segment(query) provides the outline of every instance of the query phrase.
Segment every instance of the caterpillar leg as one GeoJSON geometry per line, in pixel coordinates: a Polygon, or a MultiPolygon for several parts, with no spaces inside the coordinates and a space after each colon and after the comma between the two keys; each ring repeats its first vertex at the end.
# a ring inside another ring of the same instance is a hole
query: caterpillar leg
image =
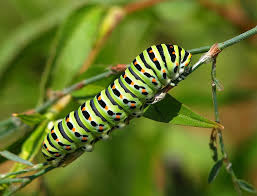
{"type": "Polygon", "coordinates": [[[156,93],[157,94],[153,97],[154,98],[146,103],[148,104],[154,104],[164,99],[169,90],[173,88],[175,86],[177,86],[173,83],[171,83],[165,87],[160,91],[156,93]]]}
{"type": "Polygon", "coordinates": [[[151,102],[148,102],[148,104],[154,104],[164,99],[167,93],[166,92],[164,93],[165,92],[160,92],[159,94],[158,92],[151,102]]]}

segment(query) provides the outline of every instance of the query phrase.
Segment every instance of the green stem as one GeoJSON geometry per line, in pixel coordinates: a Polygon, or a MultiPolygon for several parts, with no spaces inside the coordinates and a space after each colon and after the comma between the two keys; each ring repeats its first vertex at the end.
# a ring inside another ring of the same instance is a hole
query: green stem
{"type": "MultiPolygon", "coordinates": [[[[225,151],[223,138],[222,133],[222,131],[218,128],[217,128],[219,140],[220,147],[223,158],[222,159],[226,166],[226,169],[227,171],[230,175],[236,191],[238,194],[240,196],[242,195],[242,193],[239,186],[237,182],[237,178],[234,171],[232,167],[232,163],[229,161],[228,156],[226,151],[225,151]]],[[[212,92],[214,111],[215,117],[215,121],[219,123],[220,121],[218,109],[217,95],[216,90],[217,92],[216,83],[217,79],[216,78],[216,57],[213,58],[211,74],[212,82],[212,92]]]]}
{"type": "Polygon", "coordinates": [[[41,163],[36,165],[31,168],[25,169],[19,171],[7,173],[5,174],[1,174],[0,177],[0,184],[4,184],[2,183],[2,179],[3,179],[7,178],[11,176],[18,175],[33,171],[39,170],[41,169],[48,164],[47,162],[45,163],[41,163]]]}
{"type": "MultiPolygon", "coordinates": [[[[224,42],[219,43],[218,46],[219,49],[222,50],[241,41],[254,35],[257,34],[257,26],[253,28],[248,31],[245,32],[224,42]]],[[[188,50],[190,53],[194,54],[198,54],[203,53],[209,51],[209,49],[212,47],[210,46],[206,46],[202,47],[194,49],[188,50]]]]}
{"type": "Polygon", "coordinates": [[[114,73],[112,71],[109,71],[102,73],[96,76],[92,77],[88,79],[86,79],[67,88],[66,88],[61,91],[57,93],[60,94],[51,99],[46,102],[35,109],[35,111],[40,113],[44,111],[52,105],[58,101],[58,100],[66,95],[70,94],[70,93],[83,87],[91,83],[101,79],[105,78],[109,76],[114,73]]]}
{"type": "Polygon", "coordinates": [[[212,78],[212,91],[213,101],[215,117],[215,121],[219,123],[220,122],[218,108],[217,98],[216,93],[216,89],[217,89],[215,81],[216,81],[216,59],[217,58],[213,59],[212,68],[211,74],[212,78]]]}
{"type": "Polygon", "coordinates": [[[21,182],[22,183],[18,186],[17,186],[10,190],[7,190],[4,194],[4,196],[10,196],[12,195],[19,190],[24,187],[28,184],[32,182],[35,179],[45,174],[55,168],[57,167],[55,167],[51,166],[41,170],[35,174],[34,175],[21,178],[9,179],[5,179],[8,180],[12,180],[17,182],[21,182]]]}

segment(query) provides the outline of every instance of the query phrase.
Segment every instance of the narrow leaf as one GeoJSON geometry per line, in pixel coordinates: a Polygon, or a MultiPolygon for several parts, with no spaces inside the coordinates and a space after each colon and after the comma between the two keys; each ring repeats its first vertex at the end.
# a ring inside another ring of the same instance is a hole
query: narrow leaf
{"type": "Polygon", "coordinates": [[[7,36],[3,43],[1,43],[0,48],[0,76],[10,64],[10,62],[16,58],[19,53],[29,44],[33,41],[39,38],[39,37],[53,29],[56,26],[69,14],[70,14],[72,10],[76,9],[86,2],[78,2],[76,1],[72,2],[68,6],[62,7],[46,14],[42,17],[33,21],[24,24],[18,27],[16,31],[7,36]]]}
{"type": "Polygon", "coordinates": [[[210,172],[208,179],[208,183],[210,183],[215,179],[219,172],[221,167],[223,164],[223,160],[221,160],[223,159],[219,160],[215,163],[210,172]]]}
{"type": "Polygon", "coordinates": [[[155,104],[151,105],[145,110],[144,117],[157,121],[161,122],[174,124],[179,125],[184,125],[189,126],[200,127],[209,128],[222,127],[221,125],[213,121],[207,119],[192,111],[186,106],[171,96],[171,95],[167,94],[165,98],[161,101],[155,104]]]}
{"type": "MultiPolygon", "coordinates": [[[[27,160],[32,161],[38,152],[41,146],[46,132],[45,130],[47,127],[48,121],[43,121],[33,132],[27,139],[24,143],[23,143],[21,152],[19,156],[24,159],[27,160]]],[[[17,171],[24,168],[22,165],[18,164],[16,164],[12,170],[13,171],[17,171]]]]}
{"type": "Polygon", "coordinates": [[[57,45],[56,52],[53,62],[53,71],[51,77],[51,82],[50,87],[53,89],[61,89],[65,87],[72,81],[74,77],[79,71],[84,62],[89,55],[98,37],[102,20],[103,20],[105,11],[102,7],[96,6],[86,6],[73,13],[65,22],[62,26],[59,33],[59,40],[57,45]]]}
{"type": "Polygon", "coordinates": [[[15,114],[17,113],[13,114],[13,116],[18,118],[23,122],[28,125],[32,126],[38,124],[44,120],[46,119],[46,117],[38,113],[30,114],[32,115],[24,114],[15,114]]]}
{"type": "Polygon", "coordinates": [[[239,179],[235,182],[237,182],[241,189],[247,192],[252,193],[257,193],[254,187],[252,187],[254,186],[250,184],[244,180],[240,179],[239,179]]]}
{"type": "Polygon", "coordinates": [[[8,151],[4,150],[5,151],[0,151],[0,155],[6,158],[6,159],[21,163],[22,164],[32,166],[34,165],[30,162],[21,158],[18,156],[8,151]]]}

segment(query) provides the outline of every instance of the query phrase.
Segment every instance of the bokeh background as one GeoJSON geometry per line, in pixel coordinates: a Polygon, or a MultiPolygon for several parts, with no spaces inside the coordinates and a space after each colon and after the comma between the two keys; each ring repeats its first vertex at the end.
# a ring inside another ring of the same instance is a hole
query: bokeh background
{"type": "MultiPolygon", "coordinates": [[[[56,169],[26,187],[16,195],[97,195],[149,196],[154,195],[213,195],[227,196],[236,194],[229,176],[223,167],[217,178],[210,186],[207,182],[208,174],[213,164],[209,144],[210,129],[175,126],[156,122],[143,118],[132,120],[129,126],[114,133],[111,140],[98,143],[93,153],[87,153],[65,168],[56,169]]],[[[257,20],[257,0],[185,0],[181,1],[172,0],[157,4],[147,9],[141,10],[127,16],[115,29],[101,50],[94,63],[108,66],[120,63],[128,63],[138,54],[150,45],[161,43],[175,43],[186,49],[191,49],[224,41],[237,35],[253,26],[257,20]]],[[[224,86],[224,91],[218,93],[218,98],[221,121],[225,128],[224,133],[225,145],[237,176],[247,180],[257,187],[257,41],[256,36],[225,49],[217,59],[217,76],[224,86]]],[[[15,112],[21,112],[35,107],[39,98],[39,84],[49,56],[51,46],[57,33],[59,24],[58,23],[50,28],[43,29],[39,36],[27,40],[23,47],[11,60],[4,68],[0,62],[1,77],[0,82],[0,98],[1,106],[0,119],[4,120],[15,112]]],[[[4,43],[9,37],[14,36],[19,28],[42,21],[42,19],[54,13],[58,14],[64,7],[68,8],[74,6],[74,0],[22,0],[0,1],[0,43],[4,43]]],[[[177,87],[172,90],[171,94],[194,111],[210,119],[214,119],[211,92],[210,64],[206,64],[184,81],[177,87]]],[[[132,1],[124,0],[96,0],[87,2],[110,6],[116,5],[122,6],[132,1]]],[[[6,161],[0,165],[0,172],[6,172],[12,166],[12,162],[6,161]]],[[[200,55],[193,55],[193,62],[198,59],[200,55]]],[[[13,47],[20,47],[13,43],[13,47]]]]}

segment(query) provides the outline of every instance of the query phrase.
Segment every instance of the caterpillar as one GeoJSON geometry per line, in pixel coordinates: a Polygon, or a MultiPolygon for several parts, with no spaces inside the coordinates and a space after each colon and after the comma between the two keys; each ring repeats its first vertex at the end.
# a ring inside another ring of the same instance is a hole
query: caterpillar
{"type": "Polygon", "coordinates": [[[80,149],[83,151],[92,151],[95,143],[99,140],[108,138],[113,129],[122,127],[129,123],[127,122],[135,117],[140,117],[146,104],[154,103],[155,98],[164,86],[168,85],[175,86],[189,74],[192,67],[189,66],[191,59],[191,54],[177,45],[161,44],[152,46],[145,50],[135,58],[120,77],[115,80],[107,88],[103,90],[92,99],[85,102],[76,110],[71,112],[64,118],[56,122],[46,136],[43,143],[42,150],[43,155],[49,164],[60,165],[64,165],[75,158],[66,158],[80,149]]]}

